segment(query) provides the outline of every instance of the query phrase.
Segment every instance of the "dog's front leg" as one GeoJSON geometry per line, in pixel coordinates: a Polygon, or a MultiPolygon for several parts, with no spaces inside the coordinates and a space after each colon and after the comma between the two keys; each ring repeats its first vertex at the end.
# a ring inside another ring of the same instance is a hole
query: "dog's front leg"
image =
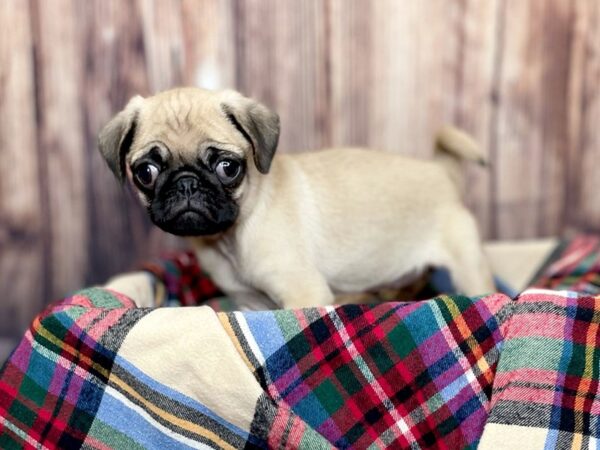
{"type": "Polygon", "coordinates": [[[136,303],[137,307],[150,307],[155,306],[155,293],[153,285],[153,276],[149,272],[141,271],[114,276],[102,287],[116,291],[129,297],[136,303]]]}
{"type": "Polygon", "coordinates": [[[334,296],[325,279],[321,274],[315,271],[309,271],[303,270],[299,271],[281,272],[281,271],[270,273],[260,288],[267,295],[284,308],[301,308],[331,305],[334,301],[334,296]]]}

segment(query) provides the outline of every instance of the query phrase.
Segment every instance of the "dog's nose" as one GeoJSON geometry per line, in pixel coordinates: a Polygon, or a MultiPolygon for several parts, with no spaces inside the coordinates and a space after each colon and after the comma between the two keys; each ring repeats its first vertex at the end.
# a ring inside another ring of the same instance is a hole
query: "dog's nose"
{"type": "Polygon", "coordinates": [[[184,177],[177,180],[177,191],[181,194],[189,197],[195,193],[198,189],[198,180],[194,177],[184,177]]]}

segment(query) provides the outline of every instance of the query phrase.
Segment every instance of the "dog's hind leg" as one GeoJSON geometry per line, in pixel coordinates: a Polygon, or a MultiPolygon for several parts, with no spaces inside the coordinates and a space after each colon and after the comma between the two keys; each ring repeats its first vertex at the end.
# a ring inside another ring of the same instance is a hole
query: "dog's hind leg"
{"type": "Polygon", "coordinates": [[[495,292],[495,287],[489,264],[483,250],[482,245],[476,223],[469,211],[463,209],[458,211],[454,210],[447,218],[444,224],[443,245],[447,254],[445,255],[443,265],[448,268],[454,286],[458,292],[470,296],[481,295],[495,292]]]}

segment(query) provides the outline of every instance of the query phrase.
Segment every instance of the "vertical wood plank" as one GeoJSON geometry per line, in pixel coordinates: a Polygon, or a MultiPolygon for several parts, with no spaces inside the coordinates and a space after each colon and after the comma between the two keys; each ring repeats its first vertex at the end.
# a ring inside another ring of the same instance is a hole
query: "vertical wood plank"
{"type": "Polygon", "coordinates": [[[180,0],[140,0],[141,12],[141,18],[143,29],[150,91],[153,93],[177,86],[182,84],[183,78],[183,65],[184,61],[182,31],[182,9],[180,0]]]}
{"type": "Polygon", "coordinates": [[[415,156],[428,157],[432,155],[434,134],[441,125],[451,121],[454,109],[455,73],[453,62],[457,54],[458,39],[451,19],[459,3],[438,1],[426,2],[398,2],[390,1],[374,2],[374,66],[375,77],[372,83],[373,101],[371,108],[371,127],[374,131],[370,142],[375,147],[415,156]]]}
{"type": "Polygon", "coordinates": [[[4,294],[0,306],[0,337],[20,335],[41,306],[45,282],[44,265],[43,227],[45,222],[42,216],[40,189],[38,182],[39,170],[36,136],[36,122],[33,56],[31,52],[32,40],[30,11],[27,2],[16,0],[0,2],[0,29],[11,30],[0,41],[0,147],[1,151],[0,166],[0,285],[4,294]]]}
{"type": "Polygon", "coordinates": [[[371,102],[370,91],[373,84],[373,65],[378,61],[373,61],[375,50],[372,38],[373,7],[377,2],[330,0],[330,13],[328,19],[330,32],[329,49],[330,70],[331,100],[330,124],[332,137],[331,146],[368,146],[371,133],[378,136],[379,130],[370,124],[371,102]]]}
{"type": "Polygon", "coordinates": [[[543,195],[543,200],[538,210],[537,231],[536,236],[552,236],[561,233],[567,223],[564,213],[565,195],[567,187],[568,173],[569,139],[569,82],[571,67],[574,26],[575,26],[573,1],[555,1],[553,2],[544,2],[545,13],[543,17],[544,53],[542,88],[541,98],[543,102],[541,123],[543,156],[540,169],[543,195]],[[551,35],[546,30],[552,30],[551,35]]]}
{"type": "Polygon", "coordinates": [[[583,137],[584,113],[586,109],[586,102],[583,96],[585,88],[585,77],[588,57],[587,50],[587,42],[592,33],[590,28],[591,22],[595,19],[592,4],[584,0],[573,0],[573,30],[571,48],[571,57],[569,61],[568,102],[568,125],[567,160],[564,203],[563,208],[563,213],[565,217],[565,224],[564,233],[570,233],[575,232],[581,218],[581,189],[584,182],[580,179],[583,168],[581,164],[583,137]]]}
{"type": "Polygon", "coordinates": [[[570,2],[537,0],[529,2],[511,2],[506,8],[502,76],[499,87],[500,105],[498,115],[498,149],[494,163],[496,172],[495,199],[498,237],[509,238],[542,236],[558,233],[563,226],[562,206],[564,201],[565,173],[564,155],[567,144],[567,120],[568,67],[572,21],[570,2]]]}
{"type": "Polygon", "coordinates": [[[44,294],[49,298],[60,297],[83,285],[88,265],[87,251],[88,245],[87,194],[86,167],[81,109],[82,50],[81,45],[81,35],[76,14],[76,2],[72,0],[33,1],[37,23],[36,38],[38,92],[40,112],[39,140],[42,151],[43,164],[47,167],[47,185],[41,188],[47,191],[49,212],[48,223],[44,224],[50,231],[50,265],[51,289],[44,294]]]}
{"type": "Polygon", "coordinates": [[[273,107],[277,107],[276,88],[276,64],[273,45],[275,34],[275,9],[279,2],[275,0],[250,0],[234,2],[235,11],[236,41],[237,60],[236,77],[237,87],[246,95],[254,97],[258,100],[262,101],[273,107]]]}
{"type": "Polygon", "coordinates": [[[254,97],[276,110],[281,118],[282,129],[279,151],[302,150],[321,147],[328,136],[322,122],[327,100],[324,66],[326,62],[323,54],[326,50],[323,44],[324,26],[320,13],[321,3],[315,0],[299,2],[293,0],[277,1],[263,1],[254,0],[235,3],[238,55],[236,77],[239,89],[247,95],[254,97]]]}
{"type": "MultiPolygon", "coordinates": [[[[451,122],[470,133],[479,144],[483,153],[489,161],[491,157],[490,127],[494,119],[493,112],[495,97],[494,75],[496,60],[499,4],[498,0],[482,2],[475,0],[466,0],[459,3],[460,8],[456,10],[453,19],[453,25],[458,39],[455,58],[453,64],[455,68],[454,109],[451,122]]],[[[491,237],[491,180],[494,175],[494,167],[490,166],[483,168],[473,164],[467,164],[465,173],[466,181],[465,201],[470,210],[475,214],[483,237],[491,237]]]]}
{"type": "Polygon", "coordinates": [[[323,130],[318,123],[317,111],[322,110],[326,107],[326,96],[324,80],[325,76],[323,64],[326,48],[323,44],[324,32],[323,18],[320,14],[323,3],[314,0],[303,2],[289,1],[279,2],[275,17],[277,29],[275,39],[276,83],[273,87],[277,93],[278,105],[281,109],[281,120],[284,125],[282,137],[283,149],[302,150],[320,148],[326,144],[322,141],[328,136],[322,134],[323,130]]]}
{"type": "Polygon", "coordinates": [[[600,118],[600,6],[597,2],[587,2],[583,0],[575,0],[576,29],[574,39],[574,57],[572,61],[571,93],[573,99],[571,108],[572,114],[571,130],[572,142],[569,158],[569,194],[566,214],[572,227],[596,232],[600,232],[600,202],[598,198],[598,188],[600,181],[600,172],[597,165],[600,160],[600,134],[597,129],[600,118]]]}
{"type": "Polygon", "coordinates": [[[182,7],[182,27],[184,50],[183,83],[189,85],[193,85],[209,89],[217,89],[234,88],[236,84],[235,75],[236,56],[235,39],[234,5],[233,0],[183,0],[182,7]]]}

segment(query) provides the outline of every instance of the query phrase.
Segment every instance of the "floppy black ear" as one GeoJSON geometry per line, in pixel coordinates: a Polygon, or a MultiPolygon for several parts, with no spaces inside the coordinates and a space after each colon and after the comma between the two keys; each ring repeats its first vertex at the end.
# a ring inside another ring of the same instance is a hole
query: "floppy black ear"
{"type": "Polygon", "coordinates": [[[231,99],[222,103],[221,107],[228,119],[246,139],[251,144],[253,151],[253,158],[256,166],[259,171],[264,174],[268,173],[277,147],[280,131],[279,116],[274,112],[265,106],[253,100],[244,97],[237,93],[229,92],[231,99]]]}
{"type": "Polygon", "coordinates": [[[144,99],[140,96],[135,96],[128,102],[127,106],[105,125],[99,134],[98,139],[99,150],[110,168],[120,182],[124,181],[126,172],[125,169],[125,157],[131,146],[135,135],[139,110],[144,99]]]}

